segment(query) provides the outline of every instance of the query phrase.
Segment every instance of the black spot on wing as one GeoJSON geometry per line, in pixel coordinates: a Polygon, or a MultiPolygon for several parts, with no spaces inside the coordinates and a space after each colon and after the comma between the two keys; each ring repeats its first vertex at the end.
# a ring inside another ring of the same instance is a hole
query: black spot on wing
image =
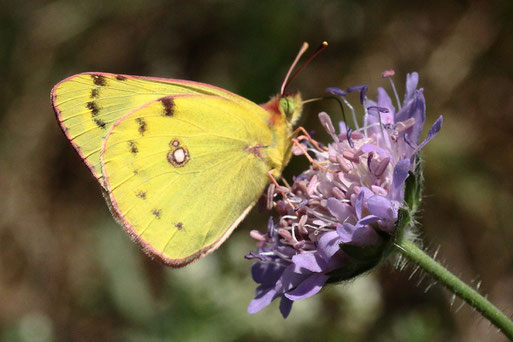
{"type": "Polygon", "coordinates": [[[167,97],[166,98],[162,98],[159,100],[162,104],[164,109],[164,112],[163,112],[165,116],[173,116],[174,114],[174,102],[173,98],[167,97]]]}
{"type": "Polygon", "coordinates": [[[90,110],[93,117],[97,116],[100,110],[100,108],[96,102],[95,101],[91,101],[86,104],[86,107],[90,110]]]}
{"type": "Polygon", "coordinates": [[[136,195],[137,197],[142,199],[145,200],[146,198],[146,192],[141,190],[142,191],[137,192],[136,195]]]}
{"type": "Polygon", "coordinates": [[[175,226],[178,230],[182,230],[184,227],[183,228],[183,223],[181,222],[179,222],[175,224],[175,226]]]}
{"type": "Polygon", "coordinates": [[[120,81],[124,81],[128,78],[122,75],[116,75],[116,79],[120,81]]]}
{"type": "Polygon", "coordinates": [[[105,86],[107,85],[106,78],[105,76],[98,74],[91,74],[91,78],[92,78],[94,84],[98,86],[105,86]]]}
{"type": "Polygon", "coordinates": [[[147,129],[147,125],[143,118],[137,118],[136,121],[138,124],[138,130],[141,135],[144,135],[147,129]]]}
{"type": "Polygon", "coordinates": [[[152,212],[153,215],[158,219],[162,218],[161,217],[161,209],[153,209],[152,212]]]}
{"type": "Polygon", "coordinates": [[[100,88],[93,88],[91,89],[90,98],[94,99],[92,98],[96,98],[98,97],[100,92],[100,88]]]}
{"type": "Polygon", "coordinates": [[[139,152],[136,142],[132,141],[134,140],[129,140],[128,143],[130,151],[133,154],[137,154],[139,152]]]}
{"type": "Polygon", "coordinates": [[[93,118],[93,120],[98,127],[102,129],[106,129],[106,123],[102,120],[98,118],[93,118]]]}

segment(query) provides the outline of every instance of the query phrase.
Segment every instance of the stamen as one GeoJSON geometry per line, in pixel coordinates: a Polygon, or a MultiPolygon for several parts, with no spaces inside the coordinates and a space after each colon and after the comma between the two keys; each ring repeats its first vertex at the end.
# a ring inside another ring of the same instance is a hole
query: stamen
{"type": "Polygon", "coordinates": [[[346,199],[345,198],[345,196],[344,192],[337,187],[334,187],[332,190],[333,193],[335,197],[336,198],[340,200],[346,199]]]}
{"type": "Polygon", "coordinates": [[[348,88],[347,91],[348,93],[356,91],[359,91],[360,93],[360,101],[363,106],[365,96],[368,90],[368,86],[364,85],[356,85],[358,86],[353,86],[348,88]]]}
{"type": "MultiPolygon", "coordinates": [[[[359,128],[354,109],[345,97],[347,94],[347,92],[341,89],[334,87],[330,87],[325,90],[326,92],[336,96],[337,97],[334,98],[338,100],[340,97],[344,102],[350,109],[352,113],[352,116],[355,127],[357,129],[359,128]]],[[[341,105],[342,112],[344,120],[344,122],[347,126],[347,121],[345,118],[345,114],[343,106],[341,105]]]]}
{"type": "Polygon", "coordinates": [[[372,160],[374,156],[374,152],[370,151],[372,152],[369,152],[367,160],[367,166],[368,170],[372,173],[372,169],[371,164],[372,166],[372,160]]]}
{"type": "Polygon", "coordinates": [[[267,260],[263,254],[261,253],[257,253],[253,251],[250,252],[243,257],[248,260],[254,259],[258,259],[262,261],[263,262],[267,260]]]}
{"type": "Polygon", "coordinates": [[[250,233],[250,237],[256,240],[261,241],[266,241],[266,238],[257,230],[251,230],[250,233]]]}
{"type": "Polygon", "coordinates": [[[272,216],[270,216],[268,222],[268,236],[272,238],[274,235],[274,222],[272,216]]]}
{"type": "Polygon", "coordinates": [[[320,121],[323,126],[329,135],[338,143],[339,141],[338,137],[335,133],[335,129],[331,120],[330,116],[325,112],[320,112],[318,115],[320,121]]]}
{"type": "Polygon", "coordinates": [[[346,134],[347,139],[349,144],[351,148],[354,148],[354,143],[351,138],[352,133],[352,129],[350,128],[348,128],[346,134]]]}
{"type": "Polygon", "coordinates": [[[398,111],[401,110],[401,104],[399,98],[398,93],[394,84],[392,76],[396,75],[394,70],[387,70],[382,73],[382,77],[384,78],[388,78],[390,82],[391,86],[397,102],[398,107],[398,111]]]}
{"type": "Polygon", "coordinates": [[[377,111],[380,125],[381,132],[383,139],[383,140],[387,145],[390,149],[391,147],[390,143],[388,139],[388,135],[385,135],[384,128],[381,115],[381,112],[386,113],[390,112],[389,111],[387,108],[375,106],[371,106],[366,109],[370,110],[374,110],[377,111]]]}
{"type": "Polygon", "coordinates": [[[273,206],[273,199],[275,191],[275,184],[273,183],[271,183],[268,188],[267,193],[267,199],[266,206],[267,210],[272,210],[273,206]]]}
{"type": "Polygon", "coordinates": [[[345,97],[347,94],[347,92],[339,88],[335,87],[329,87],[325,89],[325,92],[329,93],[336,96],[345,97]]]}
{"type": "Polygon", "coordinates": [[[383,158],[374,172],[374,174],[378,177],[380,177],[386,169],[390,161],[390,158],[388,157],[384,157],[386,158],[383,158]]]}
{"type": "Polygon", "coordinates": [[[298,212],[299,210],[307,205],[308,205],[309,201],[307,200],[305,200],[305,201],[299,204],[299,206],[297,206],[294,210],[294,212],[298,212]]]}
{"type": "Polygon", "coordinates": [[[399,122],[395,125],[395,130],[397,133],[401,133],[406,130],[412,127],[415,123],[415,119],[413,118],[412,118],[407,119],[407,120],[399,122]]]}
{"type": "Polygon", "coordinates": [[[337,163],[338,163],[340,168],[344,173],[348,173],[351,170],[344,159],[343,160],[342,156],[339,154],[336,155],[337,163]]]}
{"type": "Polygon", "coordinates": [[[292,235],[287,229],[281,228],[279,230],[278,228],[278,233],[284,240],[288,242],[292,240],[293,239],[292,235]]]}
{"type": "Polygon", "coordinates": [[[308,215],[303,215],[299,221],[299,228],[305,227],[304,226],[306,223],[308,219],[308,215]]]}
{"type": "Polygon", "coordinates": [[[293,248],[297,250],[302,250],[300,249],[304,248],[305,244],[305,240],[300,240],[302,241],[299,241],[293,245],[293,248]]]}
{"type": "Polygon", "coordinates": [[[359,163],[360,160],[359,159],[354,153],[348,151],[344,151],[342,154],[342,156],[346,159],[355,163],[359,163]]]}
{"type": "Polygon", "coordinates": [[[307,190],[307,194],[311,196],[313,193],[318,183],[318,177],[316,173],[311,179],[309,184],[308,185],[307,190]]]}

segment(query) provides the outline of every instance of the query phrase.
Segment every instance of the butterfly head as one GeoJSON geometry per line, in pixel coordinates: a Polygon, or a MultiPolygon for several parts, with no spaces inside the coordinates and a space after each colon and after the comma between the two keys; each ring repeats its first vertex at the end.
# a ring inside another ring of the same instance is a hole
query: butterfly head
{"type": "Polygon", "coordinates": [[[302,110],[302,102],[300,93],[298,92],[292,94],[287,94],[283,96],[279,94],[275,96],[270,100],[266,103],[261,106],[270,113],[269,125],[274,126],[285,124],[291,126],[298,120],[301,114],[302,110]]]}
{"type": "Polygon", "coordinates": [[[292,125],[298,120],[301,114],[302,110],[302,105],[301,96],[299,92],[281,97],[280,97],[279,101],[279,105],[278,105],[280,113],[286,120],[288,122],[292,125]]]}

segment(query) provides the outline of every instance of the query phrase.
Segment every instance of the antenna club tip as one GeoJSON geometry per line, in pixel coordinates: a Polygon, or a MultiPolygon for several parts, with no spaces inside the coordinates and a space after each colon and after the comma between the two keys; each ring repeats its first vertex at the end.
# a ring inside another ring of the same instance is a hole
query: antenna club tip
{"type": "Polygon", "coordinates": [[[321,44],[322,46],[327,47],[328,46],[328,42],[327,41],[323,41],[321,44]]]}

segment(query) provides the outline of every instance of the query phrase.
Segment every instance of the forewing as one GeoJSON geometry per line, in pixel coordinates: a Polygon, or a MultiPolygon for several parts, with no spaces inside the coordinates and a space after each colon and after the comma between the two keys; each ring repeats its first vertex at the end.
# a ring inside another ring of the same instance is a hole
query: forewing
{"type": "Polygon", "coordinates": [[[254,105],[249,101],[228,91],[210,85],[189,81],[143,77],[102,73],[84,73],[67,78],[55,86],[50,94],[57,118],[64,132],[84,161],[101,184],[105,185],[101,174],[100,153],[103,141],[113,124],[124,115],[146,104],[164,96],[180,94],[203,94],[220,96],[238,103],[243,106],[254,105]]]}
{"type": "Polygon", "coordinates": [[[251,208],[261,194],[268,181],[267,173],[272,167],[263,147],[272,144],[272,134],[264,119],[266,112],[256,104],[250,109],[226,98],[198,95],[183,95],[163,98],[146,105],[122,118],[114,125],[106,139],[102,151],[103,171],[112,206],[125,228],[147,253],[158,257],[165,263],[178,267],[183,266],[215,249],[223,242],[251,208]]]}

